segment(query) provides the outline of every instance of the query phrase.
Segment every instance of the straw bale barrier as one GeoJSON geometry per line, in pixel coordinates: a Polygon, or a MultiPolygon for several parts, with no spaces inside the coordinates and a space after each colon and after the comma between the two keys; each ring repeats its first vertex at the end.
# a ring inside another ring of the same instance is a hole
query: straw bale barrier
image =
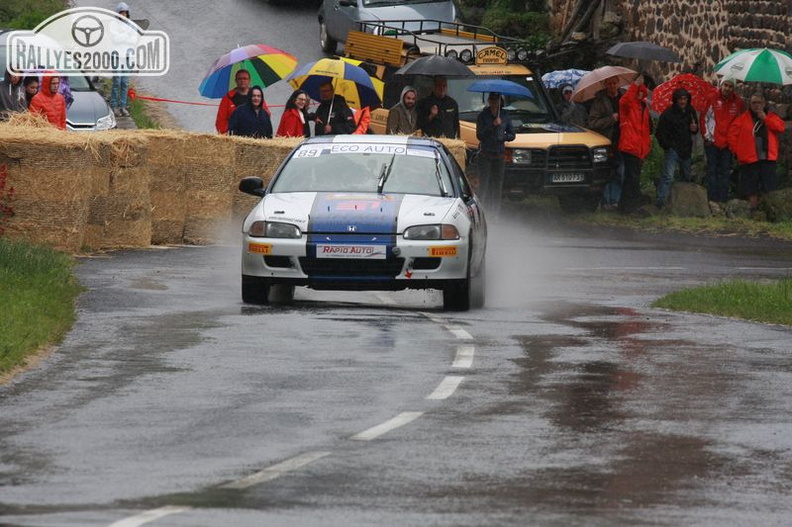
{"type": "MultiPolygon", "coordinates": [[[[257,175],[267,182],[300,139],[280,138],[265,140],[162,130],[140,130],[79,133],[57,130],[37,117],[24,114],[0,125],[0,165],[5,165],[9,187],[14,187],[13,207],[16,213],[6,221],[6,236],[47,244],[71,252],[94,249],[147,246],[151,244],[203,244],[215,241],[224,224],[230,222],[238,224],[259,198],[239,193],[236,186],[242,177],[257,175]]],[[[462,140],[441,140],[464,167],[465,149],[462,140]]]]}

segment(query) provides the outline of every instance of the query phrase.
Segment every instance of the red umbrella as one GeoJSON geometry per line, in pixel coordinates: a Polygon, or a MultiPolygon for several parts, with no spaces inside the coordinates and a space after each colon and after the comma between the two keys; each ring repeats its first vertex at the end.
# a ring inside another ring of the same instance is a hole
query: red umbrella
{"type": "Polygon", "coordinates": [[[674,91],[681,88],[686,89],[691,95],[690,103],[696,111],[701,112],[706,104],[707,99],[718,90],[706,81],[690,73],[684,73],[676,76],[668,81],[657,86],[652,95],[652,108],[659,113],[661,113],[673,104],[672,97],[674,91]]]}

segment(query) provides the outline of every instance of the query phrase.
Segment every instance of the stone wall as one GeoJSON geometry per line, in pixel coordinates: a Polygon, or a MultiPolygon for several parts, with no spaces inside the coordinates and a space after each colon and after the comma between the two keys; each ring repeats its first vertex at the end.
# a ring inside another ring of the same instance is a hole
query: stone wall
{"type": "Polygon", "coordinates": [[[551,28],[559,38],[563,30],[577,17],[584,17],[587,10],[580,7],[596,5],[597,13],[581,31],[588,33],[590,39],[600,36],[599,27],[609,11],[620,16],[622,31],[613,41],[636,41],[647,40],[675,50],[683,59],[682,64],[655,64],[655,72],[664,78],[680,71],[693,69],[705,76],[711,76],[714,65],[721,59],[737,49],[759,47],[775,48],[792,52],[792,1],[786,0],[548,0],[551,16],[551,28]]]}

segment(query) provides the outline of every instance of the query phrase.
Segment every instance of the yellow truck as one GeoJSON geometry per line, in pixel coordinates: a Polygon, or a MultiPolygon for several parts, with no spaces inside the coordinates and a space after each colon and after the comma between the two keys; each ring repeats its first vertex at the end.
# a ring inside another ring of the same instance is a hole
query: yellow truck
{"type": "Polygon", "coordinates": [[[420,31],[404,29],[410,21],[390,21],[360,24],[359,30],[349,31],[344,55],[367,63],[385,83],[383,107],[372,112],[371,128],[376,133],[385,133],[388,109],[398,102],[403,86],[410,84],[417,89],[419,99],[432,91],[433,78],[424,76],[392,75],[399,67],[416,58],[430,54],[439,54],[462,61],[475,75],[468,77],[448,77],[448,94],[459,104],[461,137],[465,141],[469,155],[468,170],[475,173],[475,153],[479,144],[475,131],[477,114],[486,106],[486,94],[467,91],[468,86],[480,79],[506,79],[528,87],[534,98],[505,97],[507,109],[516,133],[515,140],[507,143],[504,194],[516,198],[529,194],[544,194],[557,195],[562,209],[568,212],[593,211],[599,204],[605,184],[610,180],[612,153],[609,139],[587,129],[562,123],[541,81],[539,73],[526,62],[527,54],[522,41],[501,36],[481,27],[436,21],[423,21],[420,31]]]}

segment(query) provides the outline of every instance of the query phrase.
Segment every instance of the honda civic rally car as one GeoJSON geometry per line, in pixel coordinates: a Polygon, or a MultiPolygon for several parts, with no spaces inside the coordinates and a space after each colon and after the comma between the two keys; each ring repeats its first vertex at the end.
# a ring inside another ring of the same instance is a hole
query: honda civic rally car
{"type": "Polygon", "coordinates": [[[380,290],[433,289],[442,290],[444,309],[462,311],[484,305],[486,234],[486,224],[483,211],[461,168],[443,144],[431,139],[402,136],[363,135],[310,137],[295,148],[274,175],[268,186],[258,177],[244,178],[239,184],[240,191],[263,197],[244,220],[242,258],[242,298],[245,303],[266,304],[279,287],[278,296],[292,296],[296,285],[319,290],[380,290]]]}

